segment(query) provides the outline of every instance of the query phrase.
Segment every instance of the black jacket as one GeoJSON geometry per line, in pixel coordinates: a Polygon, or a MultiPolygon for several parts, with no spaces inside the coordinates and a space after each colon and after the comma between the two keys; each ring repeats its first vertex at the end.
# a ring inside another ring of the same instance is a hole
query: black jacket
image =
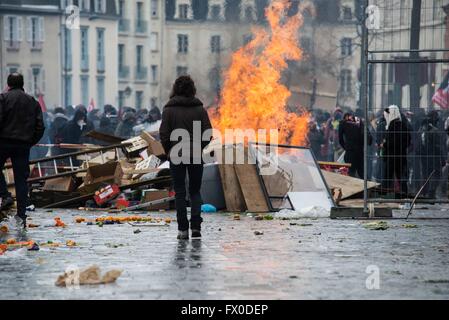
{"type": "Polygon", "coordinates": [[[385,135],[384,146],[385,155],[390,156],[407,156],[407,150],[410,145],[411,141],[410,128],[406,122],[399,119],[394,119],[389,125],[385,135]]]}
{"type": "MultiPolygon", "coordinates": [[[[162,120],[159,132],[160,134],[161,142],[167,155],[168,155],[172,147],[182,140],[180,138],[176,141],[170,141],[170,136],[174,129],[185,129],[189,134],[189,142],[191,146],[190,155],[193,156],[193,142],[199,142],[197,141],[193,141],[193,135],[194,121],[200,122],[201,126],[201,135],[202,137],[205,131],[212,128],[207,111],[204,109],[203,104],[199,99],[192,97],[175,96],[165,105],[162,115],[162,120]]],[[[212,134],[202,141],[201,142],[201,149],[204,149],[208,145],[212,138],[212,134]]]]}
{"type": "MultiPolygon", "coordinates": [[[[339,142],[343,149],[348,152],[358,152],[362,153],[364,148],[364,124],[361,119],[359,123],[352,121],[346,120],[342,120],[339,125],[339,142]]],[[[371,145],[372,141],[372,137],[368,130],[368,145],[371,145]]]]}
{"type": "Polygon", "coordinates": [[[54,119],[51,125],[50,124],[49,134],[50,140],[52,144],[58,144],[62,142],[62,130],[68,121],[68,118],[63,114],[58,114],[60,113],[56,114],[54,119]]]}
{"type": "Polygon", "coordinates": [[[0,144],[3,143],[22,144],[31,146],[36,144],[43,136],[45,129],[41,108],[38,102],[31,96],[27,94],[21,89],[12,89],[6,93],[0,94],[0,144]]]}

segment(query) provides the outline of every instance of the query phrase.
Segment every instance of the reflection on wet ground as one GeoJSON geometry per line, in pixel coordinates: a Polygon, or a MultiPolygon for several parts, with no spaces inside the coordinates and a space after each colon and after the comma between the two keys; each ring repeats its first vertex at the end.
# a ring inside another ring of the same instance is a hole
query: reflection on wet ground
{"type": "MultiPolygon", "coordinates": [[[[119,225],[89,226],[75,223],[75,216],[96,217],[94,213],[61,210],[53,212],[38,211],[32,214],[32,222],[41,226],[21,233],[11,221],[9,234],[0,236],[0,243],[14,237],[17,241],[57,242],[64,244],[59,247],[41,247],[39,251],[29,251],[25,248],[7,252],[0,257],[0,299],[259,299],[403,299],[408,298],[449,299],[449,220],[413,220],[406,223],[415,223],[417,228],[405,228],[403,220],[388,220],[389,229],[383,231],[367,230],[360,221],[350,220],[335,221],[326,219],[291,221],[258,221],[244,215],[240,221],[236,221],[228,214],[206,214],[202,239],[178,240],[176,222],[168,227],[139,227],[141,233],[133,233],[137,228],[127,224],[119,225]],[[95,264],[103,270],[118,268],[125,271],[115,284],[61,288],[55,286],[56,277],[69,268],[84,268],[95,264]],[[366,284],[373,266],[379,269],[379,289],[369,290],[366,284]],[[57,215],[67,224],[66,228],[49,227],[57,215]],[[66,240],[75,240],[77,247],[65,247],[66,240]],[[255,235],[254,231],[261,231],[264,235],[255,235]]],[[[151,216],[174,217],[174,213],[155,213],[151,216]]]]}

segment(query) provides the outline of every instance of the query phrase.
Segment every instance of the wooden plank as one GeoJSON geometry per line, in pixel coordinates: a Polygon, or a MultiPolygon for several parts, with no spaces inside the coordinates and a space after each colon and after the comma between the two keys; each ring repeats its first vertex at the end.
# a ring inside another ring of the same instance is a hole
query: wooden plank
{"type": "MultiPolygon", "coordinates": [[[[342,192],[342,200],[350,197],[359,193],[363,192],[364,188],[364,180],[331,172],[322,170],[323,175],[330,189],[337,188],[341,188],[342,192]]],[[[374,188],[380,184],[372,182],[368,181],[368,189],[374,188]]]]}
{"type": "Polygon", "coordinates": [[[227,211],[234,212],[241,212],[246,210],[246,207],[243,195],[237,177],[233,164],[218,164],[225,200],[226,206],[227,211]]]}
{"type": "Polygon", "coordinates": [[[265,196],[262,189],[256,167],[254,164],[239,164],[234,166],[235,170],[246,205],[248,211],[253,212],[269,212],[268,204],[267,204],[265,196]]]}

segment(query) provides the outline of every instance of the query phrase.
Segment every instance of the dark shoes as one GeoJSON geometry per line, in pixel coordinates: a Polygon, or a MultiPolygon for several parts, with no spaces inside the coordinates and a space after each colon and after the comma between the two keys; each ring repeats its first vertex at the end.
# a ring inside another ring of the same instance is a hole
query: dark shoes
{"type": "Polygon", "coordinates": [[[23,214],[18,214],[14,216],[15,219],[17,224],[23,226],[21,227],[25,228],[28,226],[26,225],[27,219],[27,215],[23,214]]]}
{"type": "Polygon", "coordinates": [[[5,211],[9,209],[13,206],[14,202],[15,201],[11,198],[13,197],[7,197],[5,198],[1,198],[0,203],[1,203],[0,207],[0,211],[5,211]]]}
{"type": "Polygon", "coordinates": [[[188,240],[189,238],[189,234],[188,230],[186,231],[179,231],[178,234],[177,239],[180,240],[188,240]]]}
{"type": "Polygon", "coordinates": [[[193,228],[192,233],[192,238],[201,238],[201,234],[200,230],[194,230],[193,228]]]}

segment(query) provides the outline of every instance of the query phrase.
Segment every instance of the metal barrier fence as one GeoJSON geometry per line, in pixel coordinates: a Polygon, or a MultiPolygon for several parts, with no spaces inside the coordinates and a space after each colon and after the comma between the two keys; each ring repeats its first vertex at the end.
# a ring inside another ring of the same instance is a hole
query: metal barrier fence
{"type": "Polygon", "coordinates": [[[449,71],[449,0],[361,0],[368,23],[362,27],[362,61],[361,78],[362,86],[361,105],[368,123],[365,134],[365,181],[377,181],[381,186],[373,191],[365,190],[365,211],[369,202],[387,201],[408,202],[419,193],[421,198],[437,202],[448,202],[448,137],[445,124],[449,114],[446,110],[449,106],[448,97],[445,93],[449,71]],[[393,105],[397,106],[401,112],[397,115],[395,107],[387,108],[393,105]],[[431,176],[426,186],[420,189],[431,176]],[[371,135],[373,144],[369,144],[371,135]]]}

